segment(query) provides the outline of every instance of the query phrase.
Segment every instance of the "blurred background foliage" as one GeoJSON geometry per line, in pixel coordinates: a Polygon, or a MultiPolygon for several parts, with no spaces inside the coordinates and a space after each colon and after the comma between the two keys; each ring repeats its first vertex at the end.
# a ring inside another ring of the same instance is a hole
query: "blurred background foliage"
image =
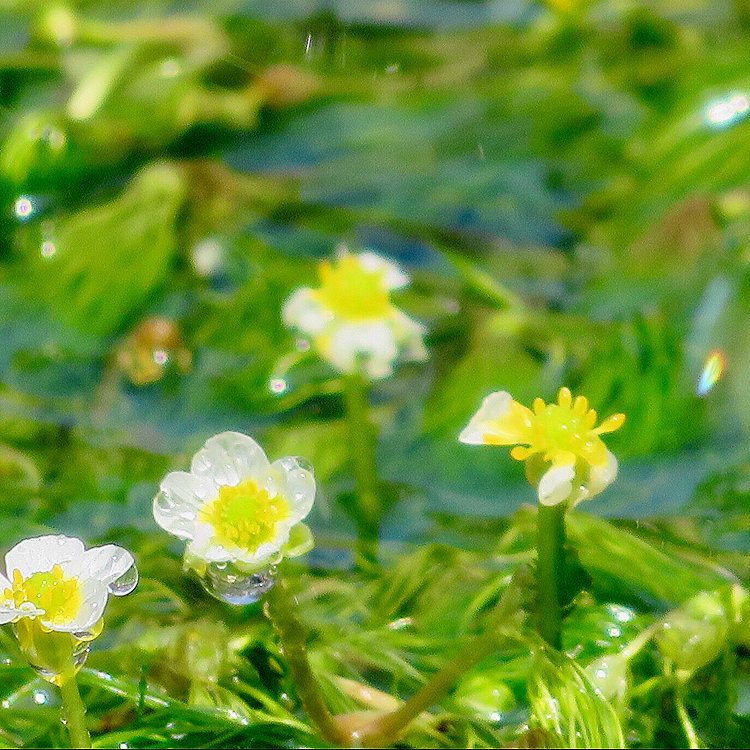
{"type": "MultiPolygon", "coordinates": [[[[143,575],[137,594],[113,604],[111,620],[82,676],[101,747],[319,746],[301,714],[271,633],[256,607],[237,614],[219,606],[180,573],[177,547],[152,522],[149,503],[164,472],[177,468],[214,432],[233,428],[256,436],[272,457],[301,453],[314,464],[320,488],[312,525],[318,541],[299,586],[316,660],[336,711],[362,710],[362,681],[381,688],[383,702],[408,694],[449,657],[456,638],[470,631],[517,564],[532,559],[533,519],[521,504],[533,500],[519,467],[503,452],[458,445],[456,436],[487,392],[506,388],[520,401],[552,396],[563,383],[586,395],[602,414],[625,411],[628,421],[610,442],[622,465],[618,482],[583,510],[616,519],[613,525],[584,515],[570,535],[594,587],[570,614],[569,651],[594,659],[703,590],[717,590],[750,577],[750,389],[750,181],[750,4],[744,0],[678,1],[495,0],[90,2],[0,2],[0,542],[3,548],[48,528],[133,548],[143,575]],[[292,290],[315,279],[315,264],[341,244],[394,257],[413,275],[397,304],[428,326],[431,361],[403,367],[372,391],[383,495],[391,505],[383,530],[389,573],[383,581],[361,581],[350,569],[354,526],[346,503],[352,490],[339,379],[281,325],[279,307],[292,290]],[[629,634],[611,618],[627,607],[629,634]]],[[[648,691],[629,696],[619,713],[629,745],[672,747],[685,741],[678,709],[684,699],[704,743],[744,746],[750,720],[747,652],[721,627],[704,637],[717,645],[683,691],[661,667],[657,651],[641,655],[632,673],[656,680],[648,691]],[[701,691],[708,663],[724,690],[701,691]]],[[[522,649],[479,665],[437,714],[424,715],[407,738],[409,745],[485,747],[518,739],[549,668],[522,649]]],[[[5,634],[0,745],[64,744],[52,693],[21,664],[5,634]]],[[[524,746],[553,742],[556,728],[531,726],[524,746]]],[[[606,728],[585,740],[592,746],[614,740],[606,728]]]]}

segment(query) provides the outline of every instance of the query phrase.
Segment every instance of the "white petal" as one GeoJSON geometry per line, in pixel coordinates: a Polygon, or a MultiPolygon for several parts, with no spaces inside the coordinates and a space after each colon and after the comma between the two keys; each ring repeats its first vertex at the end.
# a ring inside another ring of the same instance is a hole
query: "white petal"
{"type": "MultiPolygon", "coordinates": [[[[111,544],[89,549],[79,558],[63,565],[63,572],[68,576],[72,576],[82,581],[89,579],[97,580],[102,583],[108,588],[134,567],[134,558],[130,552],[121,547],[111,544]]],[[[133,589],[137,581],[137,575],[131,579],[132,583],[128,591],[117,592],[121,595],[127,593],[133,589]]]]}
{"type": "Polygon", "coordinates": [[[369,271],[380,271],[384,272],[383,279],[388,290],[398,289],[408,285],[410,280],[408,275],[395,263],[371,251],[366,251],[357,255],[357,257],[362,267],[369,271]]]}
{"type": "Polygon", "coordinates": [[[0,604],[0,625],[3,625],[9,623],[18,618],[19,614],[15,609],[9,609],[0,604]]]}
{"type": "Polygon", "coordinates": [[[186,555],[195,558],[200,559],[206,562],[230,562],[233,558],[233,553],[220,544],[212,544],[210,539],[193,539],[188,544],[186,548],[186,555]]]}
{"type": "Polygon", "coordinates": [[[425,361],[428,357],[428,352],[424,343],[423,337],[426,332],[425,326],[411,318],[395,307],[392,317],[392,329],[397,342],[401,359],[409,361],[425,361]]]}
{"type": "Polygon", "coordinates": [[[575,473],[575,469],[574,464],[565,464],[563,465],[554,465],[543,474],[539,482],[538,489],[539,500],[541,504],[550,506],[559,504],[570,497],[572,490],[572,483],[575,473]]]}
{"type": "Polygon", "coordinates": [[[82,540],[61,535],[48,535],[24,540],[11,549],[5,556],[6,570],[8,576],[12,578],[14,570],[19,570],[24,580],[37,572],[48,572],[57,564],[73,559],[83,554],[84,546],[82,540]]]}
{"type": "Polygon", "coordinates": [[[205,503],[218,495],[218,485],[209,477],[199,477],[187,472],[170,472],[162,482],[159,491],[153,502],[153,512],[156,522],[167,531],[183,539],[192,539],[196,522],[198,509],[205,503]]]}
{"type": "Polygon", "coordinates": [[[608,450],[607,455],[608,460],[606,464],[602,466],[592,466],[590,472],[588,484],[588,497],[593,497],[601,492],[613,482],[616,477],[618,469],[618,463],[616,457],[608,450]]]}
{"type": "Polygon", "coordinates": [[[278,492],[288,503],[291,511],[290,524],[297,523],[306,517],[312,508],[316,489],[314,475],[300,463],[296,457],[290,456],[276,461],[271,464],[271,470],[278,478],[278,492]]]}
{"type": "Polygon", "coordinates": [[[45,613],[44,611],[35,607],[29,602],[24,602],[18,608],[13,601],[7,601],[5,602],[0,602],[0,625],[26,618],[34,618],[45,613]]]}
{"type": "Polygon", "coordinates": [[[485,397],[479,409],[471,419],[468,425],[459,435],[459,441],[468,444],[485,445],[485,435],[491,431],[491,423],[495,421],[509,412],[513,398],[507,391],[496,391],[485,397]]]}
{"type": "Polygon", "coordinates": [[[301,288],[294,291],[282,306],[282,319],[286,326],[299,329],[299,330],[312,336],[316,336],[322,333],[330,324],[333,319],[333,313],[321,304],[315,297],[310,288],[301,288]]]}
{"type": "Polygon", "coordinates": [[[107,585],[97,580],[89,579],[80,581],[81,587],[82,602],[77,613],[70,621],[62,623],[55,623],[40,618],[41,623],[52,631],[73,633],[86,631],[94,626],[103,616],[108,597],[107,585]]]}
{"type": "Polygon", "coordinates": [[[6,600],[4,592],[12,588],[12,583],[0,572],[0,625],[10,622],[18,617],[18,613],[16,609],[14,601],[11,599],[6,600]]]}
{"type": "Polygon", "coordinates": [[[191,473],[200,477],[209,477],[219,486],[226,485],[235,486],[246,478],[262,478],[268,473],[269,463],[263,450],[257,442],[248,436],[237,432],[223,432],[207,440],[203,447],[193,458],[191,465],[191,473]]]}
{"type": "Polygon", "coordinates": [[[354,372],[362,358],[365,369],[371,372],[391,372],[392,364],[398,354],[398,350],[392,329],[385,320],[376,322],[348,323],[338,325],[332,330],[326,355],[334,365],[344,372],[354,372]]]}

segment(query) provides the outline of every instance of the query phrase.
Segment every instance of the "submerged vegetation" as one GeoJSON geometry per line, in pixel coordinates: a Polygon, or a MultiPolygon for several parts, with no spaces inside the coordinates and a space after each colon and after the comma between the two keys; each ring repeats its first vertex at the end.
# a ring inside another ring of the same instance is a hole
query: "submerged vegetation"
{"type": "Polygon", "coordinates": [[[28,2],[0,1],[0,549],[6,556],[0,579],[0,747],[96,746],[113,748],[398,746],[409,747],[745,747],[750,739],[750,337],[750,183],[750,7],[744,0],[635,2],[436,0],[432,2],[28,2]]]}

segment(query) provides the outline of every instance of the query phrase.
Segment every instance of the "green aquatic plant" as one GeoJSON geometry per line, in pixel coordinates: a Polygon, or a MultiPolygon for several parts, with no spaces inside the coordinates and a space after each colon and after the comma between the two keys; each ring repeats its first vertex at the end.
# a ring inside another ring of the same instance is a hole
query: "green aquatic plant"
{"type": "Polygon", "coordinates": [[[352,466],[355,474],[357,506],[355,516],[358,525],[360,563],[373,563],[377,558],[377,541],[383,508],[375,458],[376,437],[368,415],[368,392],[371,381],[391,376],[396,361],[423,361],[428,355],[423,340],[425,328],[404,313],[391,302],[391,293],[409,284],[409,278],[395,263],[369,251],[354,255],[343,247],[335,261],[324,260],[319,266],[321,285],[317,290],[304,287],[295,291],[284,304],[282,313],[285,324],[309,337],[316,353],[343,374],[352,466]]]}
{"type": "Polygon", "coordinates": [[[527,479],[537,490],[539,498],[537,542],[537,579],[538,593],[537,616],[540,633],[551,646],[560,650],[563,597],[562,589],[566,584],[565,559],[565,513],[579,502],[597,495],[613,482],[617,473],[617,461],[598,436],[620,429],[626,416],[616,413],[596,427],[597,415],[584,396],[578,396],[574,402],[569,388],[564,387],[559,390],[557,403],[545,404],[541,398],[535,399],[532,410],[513,400],[510,394],[504,391],[496,392],[485,398],[479,410],[459,436],[460,442],[482,445],[513,445],[511,457],[524,462],[527,479]]]}
{"type": "Polygon", "coordinates": [[[436,701],[442,698],[469,669],[495,650],[501,641],[516,638],[523,619],[528,584],[522,573],[508,586],[485,624],[484,632],[473,637],[463,649],[406,702],[390,710],[361,715],[334,715],[327,704],[309,658],[306,629],[298,617],[285,575],[278,573],[283,559],[308,552],[313,546],[312,535],[301,521],[311,510],[316,488],[311,469],[301,466],[301,459],[287,457],[270,464],[261,448],[251,437],[230,431],[212,437],[193,458],[190,472],[172,472],[165,477],[153,502],[154,518],[161,527],[187,542],[184,557],[184,568],[197,574],[202,585],[214,597],[235,606],[264,600],[264,609],[273,624],[304,709],[325,739],[341,747],[378,747],[392,744],[413,720],[436,701]]]}

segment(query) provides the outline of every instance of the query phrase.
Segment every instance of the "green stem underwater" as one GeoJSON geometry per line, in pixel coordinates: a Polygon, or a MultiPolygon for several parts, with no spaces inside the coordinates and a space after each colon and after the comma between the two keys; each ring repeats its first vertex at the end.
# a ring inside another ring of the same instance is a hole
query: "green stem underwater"
{"type": "Polygon", "coordinates": [[[81,698],[72,661],[71,653],[71,662],[69,666],[61,676],[60,681],[60,689],[62,697],[64,719],[70,738],[72,748],[81,748],[86,749],[91,748],[91,739],[85,723],[86,708],[81,698]]]}
{"type": "Polygon", "coordinates": [[[349,747],[350,737],[341,730],[324,701],[308,660],[305,628],[296,616],[286,582],[280,577],[266,596],[266,605],[265,610],[276,631],[296,689],[306,714],[317,727],[324,739],[335,745],[349,747]]]}
{"type": "Polygon", "coordinates": [[[453,659],[430,678],[422,688],[396,710],[379,717],[363,727],[356,733],[360,747],[387,747],[393,745],[409,724],[423,712],[444,698],[465,673],[496,650],[502,641],[514,637],[507,626],[519,624],[516,619],[523,606],[523,585],[514,579],[503,594],[493,613],[488,618],[484,632],[471,638],[453,659]]]}
{"type": "Polygon", "coordinates": [[[351,452],[352,466],[355,477],[355,492],[357,500],[357,510],[356,517],[358,529],[357,561],[360,566],[366,567],[376,562],[381,506],[379,499],[375,452],[376,448],[376,441],[374,429],[368,418],[367,384],[360,374],[352,374],[344,377],[344,396],[346,408],[351,452]]]}
{"type": "Polygon", "coordinates": [[[537,625],[540,635],[549,645],[558,650],[561,648],[561,632],[562,614],[561,587],[564,577],[565,513],[567,504],[545,505],[540,503],[538,509],[537,524],[537,625]]]}

